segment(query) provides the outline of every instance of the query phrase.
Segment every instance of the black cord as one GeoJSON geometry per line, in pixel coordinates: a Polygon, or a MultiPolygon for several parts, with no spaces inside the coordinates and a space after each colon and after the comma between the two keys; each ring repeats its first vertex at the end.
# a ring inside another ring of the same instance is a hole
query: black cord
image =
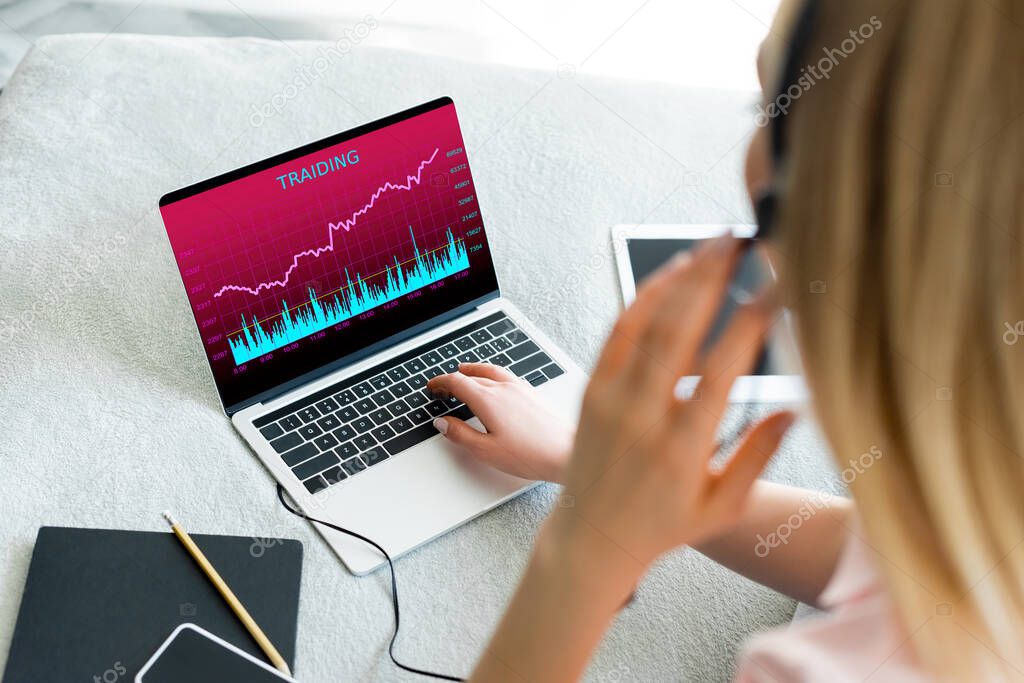
{"type": "Polygon", "coordinates": [[[277,484],[277,494],[280,501],[287,511],[308,521],[317,523],[360,540],[372,546],[380,552],[386,559],[390,570],[391,587],[395,627],[388,648],[388,653],[392,662],[398,667],[406,671],[416,674],[448,681],[464,681],[465,679],[458,677],[429,671],[405,665],[397,660],[394,653],[394,649],[400,626],[400,612],[396,578],[394,566],[390,555],[375,541],[356,532],[348,530],[329,522],[310,517],[298,510],[291,507],[285,499],[285,492],[281,484],[277,484]]]}

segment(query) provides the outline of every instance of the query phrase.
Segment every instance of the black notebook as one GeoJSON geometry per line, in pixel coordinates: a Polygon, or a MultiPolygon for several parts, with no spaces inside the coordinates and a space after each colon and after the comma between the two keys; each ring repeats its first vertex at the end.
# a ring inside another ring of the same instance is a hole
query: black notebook
{"type": "MultiPolygon", "coordinates": [[[[173,630],[183,622],[193,622],[259,659],[265,656],[173,533],[42,527],[38,533],[2,683],[33,683],[101,680],[128,683],[173,630]]],[[[299,541],[195,534],[193,538],[294,671],[294,661],[303,545],[299,541]]]]}

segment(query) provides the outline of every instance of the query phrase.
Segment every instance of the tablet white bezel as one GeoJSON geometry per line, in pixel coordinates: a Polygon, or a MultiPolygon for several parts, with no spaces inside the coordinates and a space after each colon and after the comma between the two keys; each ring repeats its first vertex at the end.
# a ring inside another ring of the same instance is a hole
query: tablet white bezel
{"type": "Polygon", "coordinates": [[[271,666],[204,629],[192,623],[183,623],[176,628],[172,632],[140,670],[135,677],[135,683],[146,683],[144,676],[179,634],[186,629],[190,629],[211,640],[217,644],[275,675],[283,681],[289,683],[298,683],[294,679],[286,676],[271,666]]]}
{"type": "MultiPolygon", "coordinates": [[[[688,240],[712,238],[730,231],[737,237],[752,237],[756,232],[756,226],[744,224],[737,225],[723,224],[657,224],[653,225],[615,225],[612,229],[612,245],[617,267],[618,277],[624,305],[629,306],[635,298],[636,290],[627,240],[652,239],[683,239],[688,240]]],[[[730,402],[761,403],[801,403],[807,400],[806,386],[799,375],[767,375],[763,376],[742,376],[737,379],[730,392],[730,402]]],[[[789,325],[789,317],[787,312],[773,334],[778,342],[792,346],[793,340],[789,325]]],[[[682,378],[677,393],[685,395],[687,386],[692,390],[694,378],[682,378]]]]}

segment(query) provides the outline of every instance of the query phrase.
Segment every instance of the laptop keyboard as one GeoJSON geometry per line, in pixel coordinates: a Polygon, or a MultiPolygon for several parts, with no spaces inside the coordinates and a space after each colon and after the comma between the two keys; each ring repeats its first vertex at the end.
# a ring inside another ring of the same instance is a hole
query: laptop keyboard
{"type": "Polygon", "coordinates": [[[437,398],[427,391],[426,384],[431,377],[456,371],[461,362],[486,362],[502,366],[536,386],[565,373],[515,323],[499,312],[424,345],[253,421],[261,433],[310,493],[320,492],[436,435],[432,420],[445,414],[468,420],[473,415],[466,405],[454,398],[437,398]]]}

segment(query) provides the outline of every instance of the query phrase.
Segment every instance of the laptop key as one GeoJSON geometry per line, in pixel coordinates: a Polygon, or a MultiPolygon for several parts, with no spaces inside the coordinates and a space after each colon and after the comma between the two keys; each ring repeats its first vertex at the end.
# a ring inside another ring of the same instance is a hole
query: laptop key
{"type": "Polygon", "coordinates": [[[364,415],[377,409],[378,407],[371,399],[362,399],[354,404],[355,408],[360,414],[364,415]]]}
{"type": "Polygon", "coordinates": [[[526,380],[533,386],[538,386],[549,380],[540,370],[536,370],[525,377],[526,380]]]}
{"type": "Polygon", "coordinates": [[[413,409],[418,408],[426,404],[428,400],[422,391],[416,391],[405,397],[404,401],[413,409]]]}
{"type": "Polygon", "coordinates": [[[347,442],[336,448],[334,452],[342,459],[347,459],[358,454],[358,449],[352,442],[347,442]]]}
{"type": "Polygon", "coordinates": [[[413,374],[421,372],[427,367],[425,363],[420,359],[416,358],[404,364],[403,368],[404,367],[408,370],[410,374],[413,374]]]}
{"type": "Polygon", "coordinates": [[[349,425],[358,433],[363,433],[370,430],[375,426],[372,420],[367,417],[360,417],[349,425]]]}
{"type": "Polygon", "coordinates": [[[459,353],[459,349],[453,344],[449,343],[439,348],[438,351],[441,355],[443,359],[449,359],[455,357],[459,353]]]}
{"type": "Polygon", "coordinates": [[[333,485],[347,478],[347,476],[340,466],[335,466],[323,472],[321,476],[327,481],[328,485],[333,485]]]}
{"type": "Polygon", "coordinates": [[[323,453],[292,468],[293,473],[300,479],[306,479],[330,467],[338,462],[338,457],[332,452],[323,453]]]}
{"type": "Polygon", "coordinates": [[[435,400],[427,404],[425,408],[431,416],[436,417],[448,412],[449,408],[444,402],[435,400]]]}
{"type": "Polygon", "coordinates": [[[351,389],[356,398],[365,398],[371,395],[376,390],[367,382],[363,382],[356,385],[351,389]]]}
{"type": "Polygon", "coordinates": [[[407,402],[403,400],[399,400],[387,406],[387,410],[394,416],[399,416],[404,414],[411,409],[407,402]]]}
{"type": "Polygon", "coordinates": [[[352,443],[361,451],[364,451],[376,445],[378,441],[370,434],[362,434],[354,439],[352,443]]]}
{"type": "Polygon", "coordinates": [[[423,362],[426,366],[431,366],[436,365],[444,359],[437,350],[427,352],[420,357],[423,362]]]}
{"type": "Polygon", "coordinates": [[[351,426],[347,425],[343,425],[332,432],[339,442],[347,441],[356,435],[355,429],[351,426]]]}
{"type": "Polygon", "coordinates": [[[491,358],[490,362],[494,364],[502,367],[506,367],[512,364],[512,360],[504,353],[500,353],[491,358]]]}
{"type": "Polygon", "coordinates": [[[297,433],[303,436],[306,440],[310,440],[318,436],[323,433],[320,427],[314,423],[305,425],[297,431],[297,433]]]}
{"type": "Polygon", "coordinates": [[[397,396],[390,390],[382,390],[373,395],[370,399],[378,406],[383,406],[395,400],[397,396]]]}
{"type": "Polygon", "coordinates": [[[508,350],[507,355],[514,361],[519,361],[539,351],[539,347],[532,341],[526,341],[508,350]]]}
{"type": "Polygon", "coordinates": [[[270,445],[274,448],[277,453],[282,453],[304,442],[301,435],[295,432],[291,432],[270,442],[270,445]]]}
{"type": "Polygon", "coordinates": [[[286,432],[296,429],[302,425],[302,421],[295,415],[291,415],[281,419],[278,423],[286,432]]]}
{"type": "Polygon", "coordinates": [[[341,422],[335,413],[317,420],[316,424],[326,432],[333,430],[341,426],[341,422]]]}
{"type": "Polygon", "coordinates": [[[508,333],[505,337],[508,341],[514,345],[517,345],[527,341],[529,341],[529,337],[522,331],[517,329],[508,333]]]}
{"type": "Polygon", "coordinates": [[[479,362],[480,358],[472,351],[468,351],[459,355],[457,358],[460,363],[474,363],[479,362]]]}
{"type": "Polygon", "coordinates": [[[395,398],[402,398],[408,394],[413,390],[404,382],[399,382],[391,386],[390,390],[395,398]]]}
{"type": "Polygon", "coordinates": [[[368,415],[376,425],[380,425],[385,424],[395,417],[385,408],[381,408],[368,415]]]}
{"type": "Polygon", "coordinates": [[[359,413],[354,406],[347,406],[340,409],[336,414],[343,422],[350,422],[359,416],[359,413]]]}
{"type": "Polygon", "coordinates": [[[425,408],[419,408],[409,413],[408,418],[416,425],[431,421],[432,418],[425,408]]]}
{"type": "Polygon", "coordinates": [[[395,436],[396,434],[394,430],[388,425],[383,425],[376,428],[370,432],[377,440],[382,442],[395,436]]]}
{"type": "Polygon", "coordinates": [[[327,483],[323,478],[318,475],[303,482],[304,485],[309,492],[309,493],[314,494],[327,488],[327,483]]]}
{"type": "Polygon", "coordinates": [[[505,351],[512,347],[512,344],[506,338],[502,337],[498,337],[491,342],[492,346],[499,352],[505,351]]]}
{"type": "Polygon", "coordinates": [[[351,389],[347,389],[334,397],[339,406],[343,407],[355,401],[356,397],[354,393],[351,389]]]}
{"type": "Polygon", "coordinates": [[[492,339],[493,335],[485,329],[480,329],[470,334],[470,337],[479,344],[482,344],[492,339]]]}
{"type": "Polygon", "coordinates": [[[459,361],[455,359],[444,361],[440,366],[441,370],[445,373],[453,373],[458,371],[459,361]]]}
{"type": "Polygon", "coordinates": [[[314,444],[308,442],[296,448],[281,455],[282,459],[289,468],[317,455],[318,451],[314,444]]]}
{"type": "Polygon", "coordinates": [[[426,378],[428,380],[445,373],[440,367],[429,367],[423,374],[426,378]]]}
{"type": "Polygon", "coordinates": [[[490,357],[496,354],[497,350],[492,346],[488,343],[483,343],[474,349],[474,351],[480,358],[485,359],[490,357]]]}
{"type": "Polygon", "coordinates": [[[385,460],[389,457],[388,453],[381,447],[377,447],[369,450],[361,454],[361,459],[369,466],[375,465],[385,460]]]}
{"type": "Polygon", "coordinates": [[[338,405],[333,398],[327,398],[313,405],[320,411],[322,415],[326,415],[338,409],[338,405]]]}
{"type": "Polygon", "coordinates": [[[391,384],[391,380],[386,374],[381,374],[369,380],[370,385],[374,388],[378,390],[382,389],[386,387],[391,384]]]}
{"type": "Polygon", "coordinates": [[[331,434],[323,434],[312,441],[321,451],[326,451],[338,445],[338,441],[336,437],[331,434]]]}
{"type": "MultiPolygon", "coordinates": [[[[430,421],[415,428],[405,432],[382,444],[383,448],[393,456],[398,453],[439,434],[430,421]]],[[[474,416],[469,408],[463,405],[448,414],[466,421],[474,416]]]]}
{"type": "Polygon", "coordinates": [[[488,332],[497,337],[501,336],[511,330],[515,329],[514,323],[510,320],[506,318],[498,321],[490,325],[486,328],[488,332]]]}
{"type": "Polygon", "coordinates": [[[262,436],[269,441],[274,439],[284,434],[284,429],[274,422],[264,427],[259,430],[262,436]]]}
{"type": "Polygon", "coordinates": [[[412,375],[412,376],[405,380],[405,384],[412,389],[419,389],[426,385],[427,379],[424,375],[420,374],[412,375]]]}
{"type": "Polygon", "coordinates": [[[313,406],[308,407],[300,410],[296,413],[306,424],[313,421],[321,416],[320,412],[313,406]]]}
{"type": "Polygon", "coordinates": [[[412,421],[407,417],[403,416],[392,421],[389,425],[394,431],[396,433],[401,433],[413,427],[412,421]]]}
{"type": "Polygon", "coordinates": [[[459,350],[459,351],[463,352],[467,351],[475,346],[477,343],[468,336],[466,336],[458,339],[453,342],[459,350]]]}
{"type": "Polygon", "coordinates": [[[388,376],[394,381],[398,381],[404,379],[409,376],[410,372],[402,366],[397,366],[387,371],[388,376]]]}
{"type": "Polygon", "coordinates": [[[553,379],[565,373],[561,367],[554,363],[551,363],[543,368],[543,372],[549,379],[553,379]]]}
{"type": "Polygon", "coordinates": [[[550,363],[551,359],[543,353],[537,353],[525,359],[513,364],[508,368],[515,374],[521,377],[550,363]]]}
{"type": "Polygon", "coordinates": [[[354,457],[343,462],[341,466],[350,476],[354,475],[363,470],[366,469],[366,465],[358,457],[354,457]]]}

